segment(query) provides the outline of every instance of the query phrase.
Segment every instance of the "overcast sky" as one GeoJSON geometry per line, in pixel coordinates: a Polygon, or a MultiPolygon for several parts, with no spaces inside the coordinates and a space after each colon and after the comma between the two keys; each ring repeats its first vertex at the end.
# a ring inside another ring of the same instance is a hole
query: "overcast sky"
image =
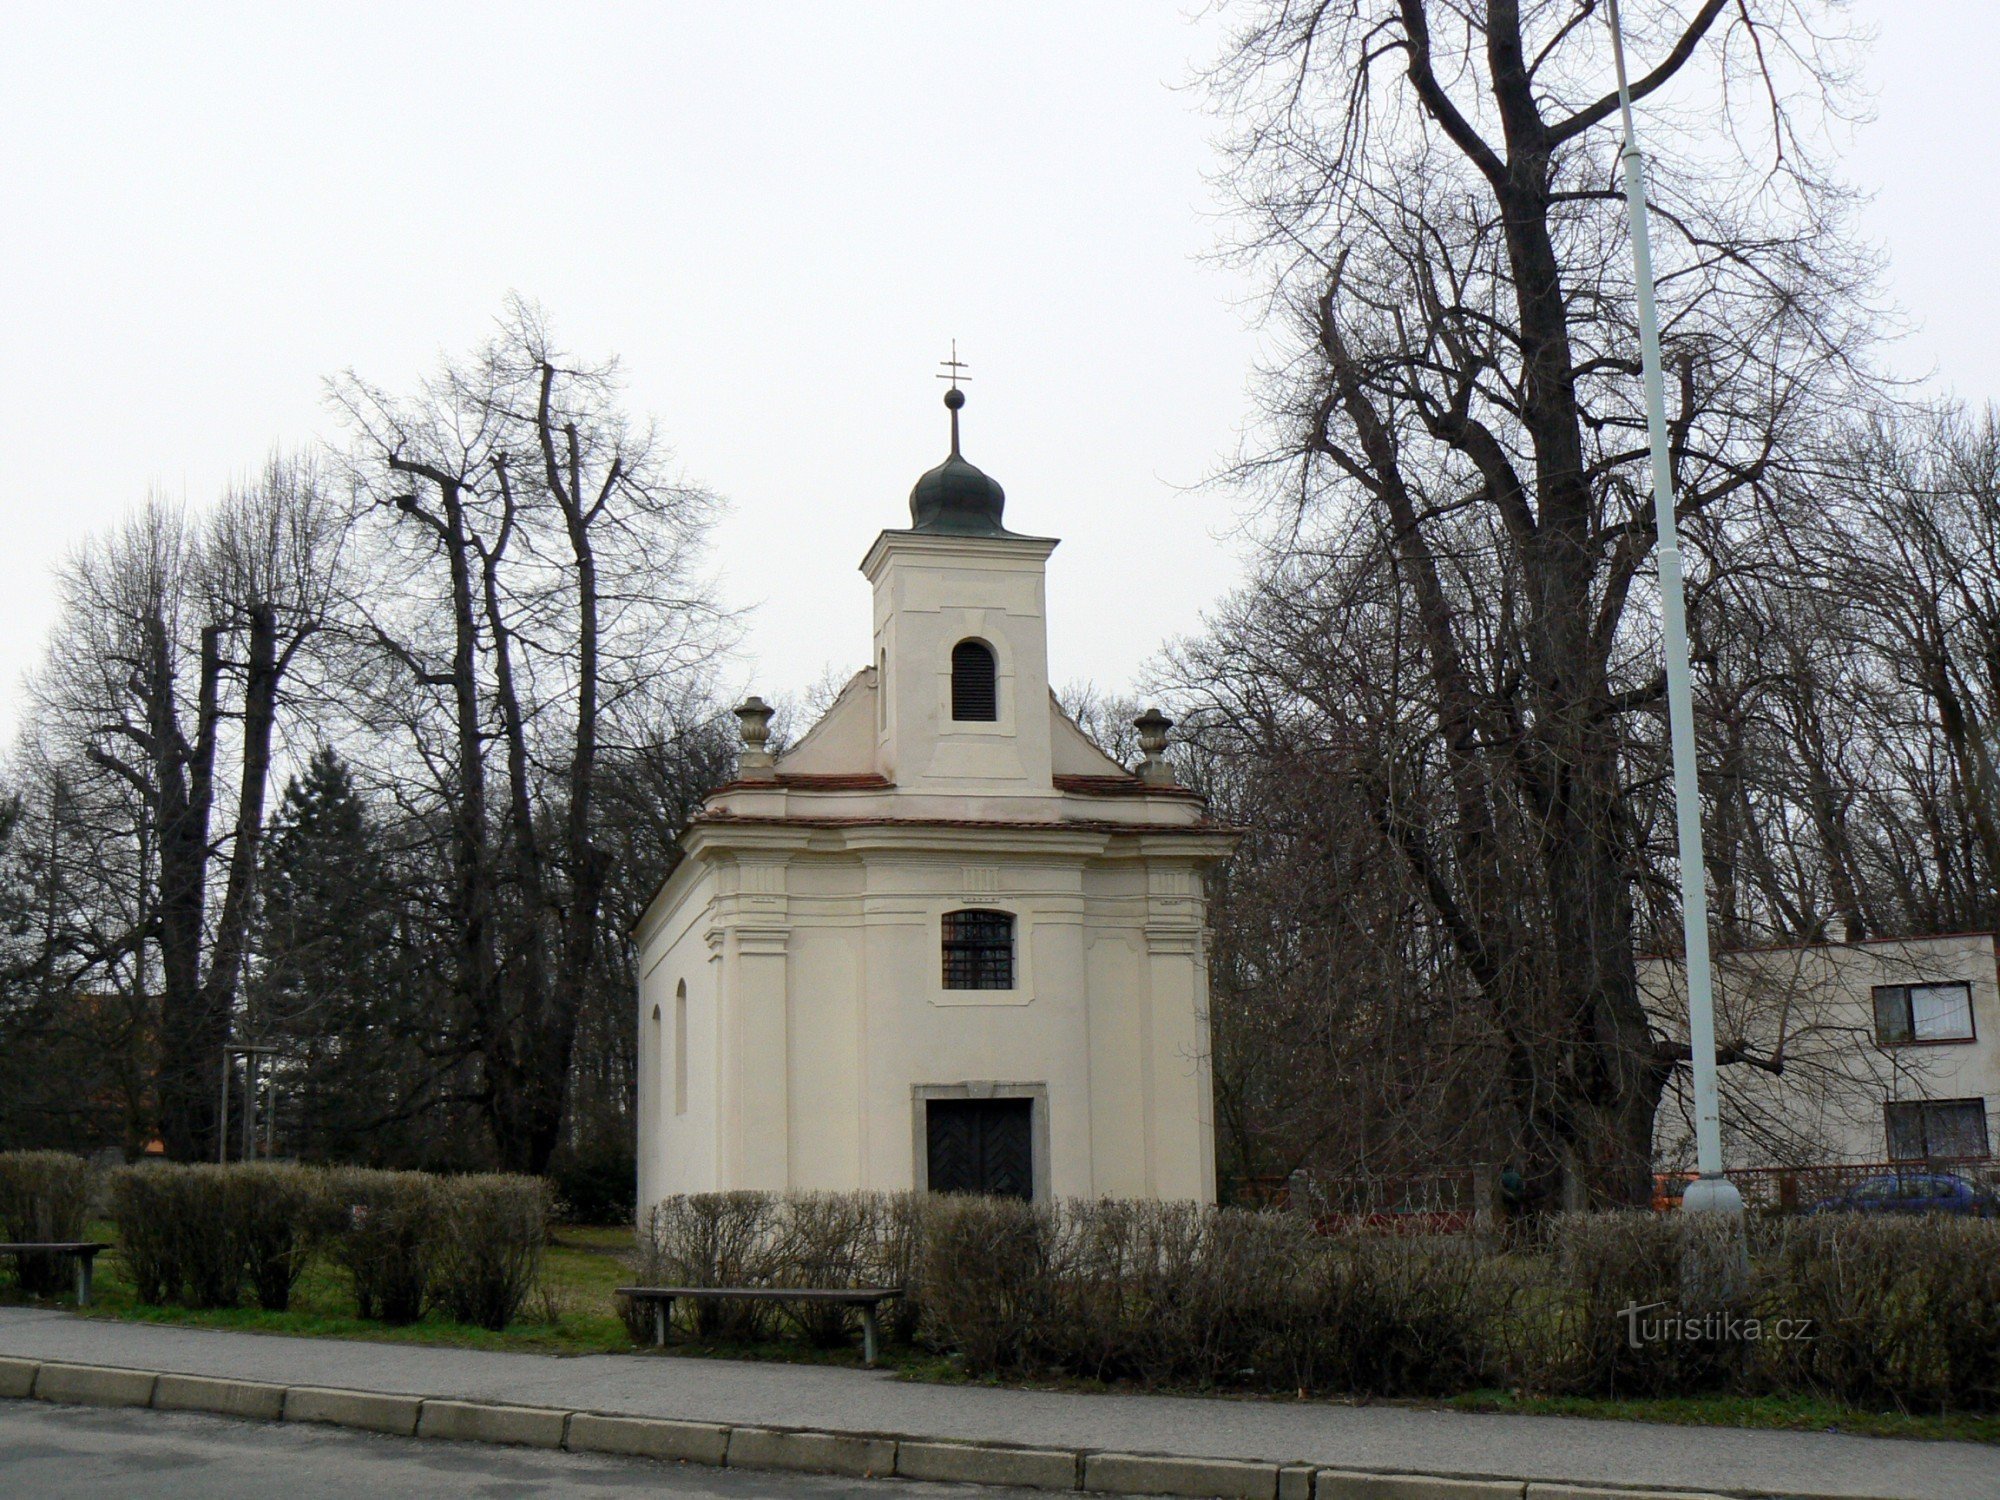
{"type": "MultiPolygon", "coordinates": [[[[906,524],[908,487],[946,448],[935,368],[954,337],[972,368],[965,451],[1006,486],[1010,527],[1064,538],[1050,565],[1053,678],[1123,685],[1236,577],[1229,498],[1195,486],[1234,450],[1258,342],[1247,283],[1202,259],[1215,243],[1212,124],[1183,82],[1212,53],[1218,28],[1163,0],[1049,4],[631,5],[50,6],[8,0],[8,87],[0,95],[0,319],[8,357],[0,365],[0,735],[19,721],[19,679],[47,649],[54,567],[77,540],[155,492],[202,505],[272,449],[335,435],[321,382],[347,366],[394,388],[483,338],[510,290],[541,301],[573,351],[623,356],[632,410],[657,416],[691,476],[729,499],[713,557],[727,598],[753,609],[736,686],[775,695],[866,659],[869,614],[857,563],[877,529],[906,524]]],[[[1863,226],[1891,255],[1890,292],[1917,324],[1897,361],[1979,401],[2000,393],[2000,281],[1990,267],[1999,190],[1988,87],[2000,54],[2000,6],[1969,0],[1868,0],[1856,8],[1880,33],[1866,67],[1877,114],[1848,155],[1849,179],[1878,195],[1863,226]]]]}

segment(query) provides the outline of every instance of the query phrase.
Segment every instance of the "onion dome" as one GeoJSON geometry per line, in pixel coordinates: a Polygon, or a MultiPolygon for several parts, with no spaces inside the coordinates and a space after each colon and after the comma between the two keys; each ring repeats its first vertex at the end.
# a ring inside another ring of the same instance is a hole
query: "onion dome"
{"type": "Polygon", "coordinates": [[[1002,485],[961,456],[958,415],[965,402],[965,394],[955,386],[945,394],[944,401],[951,414],[951,452],[944,462],[921,476],[909,494],[913,530],[933,534],[999,537],[1009,535],[1001,523],[1005,497],[1002,485]]]}

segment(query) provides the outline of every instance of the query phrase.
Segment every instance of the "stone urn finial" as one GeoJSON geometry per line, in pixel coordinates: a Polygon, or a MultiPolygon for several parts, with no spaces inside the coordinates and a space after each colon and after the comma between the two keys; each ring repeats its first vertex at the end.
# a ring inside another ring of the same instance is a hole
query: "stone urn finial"
{"type": "Polygon", "coordinates": [[[1154,707],[1149,707],[1132,722],[1138,731],[1143,758],[1136,772],[1143,781],[1152,785],[1171,786],[1177,784],[1177,779],[1164,754],[1174,722],[1154,707]]]}
{"type": "Polygon", "coordinates": [[[739,722],[742,745],[738,759],[737,778],[746,781],[775,779],[774,759],[767,747],[770,733],[769,724],[774,710],[758,696],[752,694],[733,710],[739,722]]]}

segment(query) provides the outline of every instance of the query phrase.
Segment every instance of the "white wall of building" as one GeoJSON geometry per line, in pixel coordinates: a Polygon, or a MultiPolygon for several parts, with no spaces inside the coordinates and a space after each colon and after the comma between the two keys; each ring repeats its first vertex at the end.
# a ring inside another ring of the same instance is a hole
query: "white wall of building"
{"type": "MultiPolygon", "coordinates": [[[[1826,1162],[1877,1163],[1891,1159],[1886,1112],[1890,1104],[1979,1100],[1985,1105],[1988,1145],[2000,1141],[2000,976],[1994,935],[1984,933],[1730,952],[1717,956],[1718,1047],[1742,1041],[1755,1056],[1782,1061],[1781,1073],[1738,1064],[1720,1069],[1726,1159],[1733,1168],[1826,1162]],[[1876,1034],[1875,987],[1963,983],[1967,987],[1973,1035],[1962,1039],[1883,1044],[1876,1034]]],[[[1686,1037],[1685,978],[1680,964],[1649,958],[1640,964],[1641,990],[1658,1026],[1670,1036],[1686,1037]]],[[[1663,1168],[1692,1162],[1691,1131],[1683,1099],[1668,1098],[1656,1125],[1656,1153],[1663,1168]]]]}
{"type": "Polygon", "coordinates": [[[924,1102],[935,1097],[1025,1097],[1033,1099],[1037,1197],[1114,1195],[1213,1201],[1215,1193],[1203,870],[1233,843],[1191,792],[1142,781],[1094,749],[1049,697],[1043,581],[1053,540],[891,531],[879,537],[862,565],[875,590],[875,659],[777,766],[718,789],[682,842],[687,855],[635,932],[640,969],[640,1203],[712,1188],[904,1190],[924,1185],[924,1102]],[[947,911],[1002,909],[1016,918],[1012,990],[946,990],[941,929],[947,911]],[[969,637],[989,645],[998,661],[998,716],[980,724],[952,720],[951,650],[969,637]],[[675,1000],[687,985],[686,1056],[675,1054],[675,1000]],[[686,1110],[671,1107],[678,1068],[689,1078],[686,1110]]]}

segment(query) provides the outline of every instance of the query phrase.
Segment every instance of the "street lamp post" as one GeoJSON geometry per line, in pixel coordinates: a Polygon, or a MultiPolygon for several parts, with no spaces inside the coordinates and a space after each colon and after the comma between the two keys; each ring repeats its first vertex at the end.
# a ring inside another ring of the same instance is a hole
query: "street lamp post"
{"type": "Polygon", "coordinates": [[[1621,155],[1633,248],[1654,499],[1680,871],[1699,1178],[1686,1188],[1683,1210],[1742,1216],[1741,1194],[1723,1173],[1714,1031],[1714,1011],[1686,613],[1664,404],[1664,386],[1648,229],[1642,154],[1637,142],[1624,59],[1618,2],[1610,0],[1609,11],[1624,139],[1621,155]]]}

